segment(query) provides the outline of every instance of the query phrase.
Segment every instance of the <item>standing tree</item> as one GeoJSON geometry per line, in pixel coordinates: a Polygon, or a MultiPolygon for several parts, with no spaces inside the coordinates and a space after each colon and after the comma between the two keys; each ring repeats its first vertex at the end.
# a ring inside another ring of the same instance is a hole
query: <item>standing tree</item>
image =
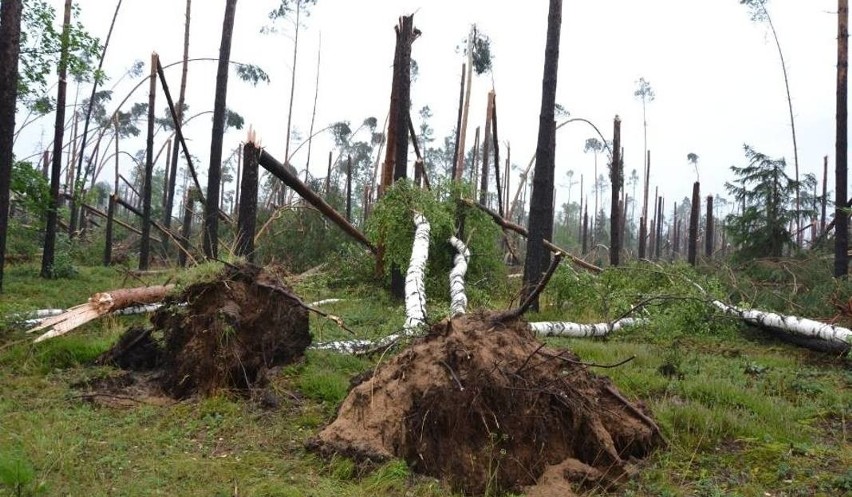
{"type": "Polygon", "coordinates": [[[642,76],[637,82],[638,86],[633,95],[642,101],[643,119],[643,135],[644,151],[643,155],[645,176],[644,181],[644,196],[640,222],[639,253],[640,258],[645,258],[647,228],[648,222],[648,201],[650,166],[650,157],[648,149],[647,136],[647,104],[655,100],[655,93],[649,82],[642,76]]]}
{"type": "Polygon", "coordinates": [[[769,257],[782,257],[785,248],[793,246],[793,236],[788,227],[801,213],[791,201],[796,191],[802,187],[812,189],[816,182],[814,175],[806,175],[804,181],[800,183],[789,177],[784,171],[786,164],[784,159],[772,159],[745,144],[744,148],[749,164],[744,167],[731,166],[731,171],[738,177],[735,183],[726,183],[726,188],[743,207],[740,215],[728,215],[726,222],[727,228],[734,244],[738,246],[738,255],[744,258],[769,257]]]}
{"type": "Polygon", "coordinates": [[[0,292],[2,292],[3,277],[5,261],[6,240],[10,199],[11,177],[14,160],[13,147],[15,128],[15,115],[18,85],[18,64],[20,48],[22,5],[21,0],[5,0],[0,6],[0,292]]]}
{"type": "MultiPolygon", "coordinates": [[[[285,166],[289,165],[290,149],[290,143],[292,131],[292,114],[295,91],[295,83],[297,71],[297,61],[299,37],[301,25],[301,17],[303,9],[310,5],[315,5],[317,0],[282,0],[277,8],[268,14],[268,18],[274,22],[281,19],[289,18],[291,14],[295,14],[293,21],[294,26],[293,37],[293,54],[290,66],[291,71],[290,96],[288,108],[285,143],[284,162],[285,166]]],[[[276,32],[276,27],[269,27],[262,29],[262,32],[276,32]]]]}
{"type": "Polygon", "coordinates": [[[599,193],[601,186],[598,181],[598,175],[597,160],[598,154],[604,147],[602,142],[598,139],[593,137],[586,140],[584,147],[584,153],[592,152],[594,157],[594,176],[595,180],[593,183],[593,187],[595,195],[594,206],[595,219],[593,221],[592,232],[595,233],[596,231],[597,214],[599,209],[599,193]]]}
{"type": "Polygon", "coordinates": [[[217,259],[218,236],[219,194],[224,130],[226,123],[226,104],[228,77],[228,71],[237,0],[226,0],[226,4],[222,32],[215,92],[210,159],[207,193],[204,214],[204,222],[203,250],[206,257],[217,259]]]}
{"type": "MultiPolygon", "coordinates": [[[[766,6],[769,0],[740,0],[740,4],[744,5],[748,8],[752,21],[757,22],[766,22],[770,28],[778,53],[784,81],[789,112],[791,130],[794,156],[795,177],[795,181],[799,182],[799,167],[797,143],[793,108],[788,75],[783,53],[776,30],[773,23],[766,6]]],[[[795,190],[796,204],[796,209],[801,211],[800,190],[795,190]]],[[[800,222],[800,218],[796,218],[797,233],[801,229],[800,222]]]]}
{"type": "Polygon", "coordinates": [[[622,210],[619,206],[620,191],[623,187],[624,180],[623,169],[623,165],[621,155],[621,120],[617,114],[614,119],[613,144],[613,154],[610,167],[612,190],[611,200],[610,231],[610,242],[611,246],[610,255],[610,261],[613,266],[618,266],[620,263],[620,254],[623,242],[621,238],[622,231],[621,226],[623,223],[622,210]]]}
{"type": "Polygon", "coordinates": [[[836,177],[835,216],[836,224],[834,276],[838,278],[845,278],[848,273],[848,234],[849,222],[847,206],[847,145],[848,131],[847,127],[848,55],[848,0],[838,0],[838,39],[837,62],[836,105],[836,177]]]}
{"type": "MultiPolygon", "coordinates": [[[[183,53],[180,87],[176,110],[178,124],[182,126],[185,119],[184,115],[188,69],[191,14],[191,0],[186,0],[183,53]]],[[[177,167],[179,159],[179,151],[180,144],[178,139],[175,139],[173,144],[172,153],[167,176],[168,181],[164,211],[164,226],[168,229],[171,227],[177,171],[177,167]]]]}
{"type": "Polygon", "coordinates": [[[486,74],[492,67],[491,42],[488,36],[480,32],[475,24],[471,28],[466,42],[464,51],[467,61],[466,65],[467,71],[463,85],[465,89],[457,133],[456,154],[454,165],[454,180],[460,181],[464,172],[466,134],[471,96],[472,75],[474,71],[478,75],[486,74]]]}
{"type": "MultiPolygon", "coordinates": [[[[544,69],[542,84],[542,99],[536,153],[536,161],[530,205],[529,233],[523,280],[524,284],[524,299],[529,296],[549,265],[550,254],[543,241],[552,238],[554,212],[553,211],[555,160],[555,107],[559,51],[562,17],[562,0],[550,0],[547,28],[544,69]]],[[[531,303],[534,310],[538,309],[538,297],[531,303]]]]}
{"type": "Polygon", "coordinates": [[[69,31],[71,22],[72,0],[66,0],[64,14],[60,61],[58,67],[58,77],[54,140],[50,187],[50,206],[48,211],[41,270],[41,277],[50,279],[54,274],[54,264],[58,217],[60,180],[62,165],[62,148],[64,133],[65,110],[69,45],[69,31]]]}

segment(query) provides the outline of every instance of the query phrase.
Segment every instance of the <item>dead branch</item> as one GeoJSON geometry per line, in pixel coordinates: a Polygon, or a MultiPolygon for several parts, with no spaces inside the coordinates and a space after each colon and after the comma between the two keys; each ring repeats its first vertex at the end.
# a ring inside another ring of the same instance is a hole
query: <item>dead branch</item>
{"type": "Polygon", "coordinates": [[[519,317],[525,313],[544,289],[548,283],[562,259],[564,254],[556,253],[547,271],[543,276],[534,289],[527,297],[523,303],[516,309],[497,314],[492,320],[496,322],[502,322],[519,317]]]}

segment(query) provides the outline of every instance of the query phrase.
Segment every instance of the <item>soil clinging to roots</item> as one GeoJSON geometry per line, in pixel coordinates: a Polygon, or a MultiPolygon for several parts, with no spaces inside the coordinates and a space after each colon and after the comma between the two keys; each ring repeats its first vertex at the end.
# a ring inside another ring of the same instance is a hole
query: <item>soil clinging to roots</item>
{"type": "Polygon", "coordinates": [[[337,418],[308,445],[325,454],[343,454],[359,460],[378,462],[392,458],[403,458],[418,472],[447,480],[455,488],[469,494],[527,490],[534,495],[564,494],[569,482],[578,487],[607,487],[630,473],[629,461],[646,456],[664,441],[655,424],[636,406],[627,403],[606,378],[596,376],[570,352],[553,350],[538,342],[523,320],[500,324],[485,315],[467,315],[433,325],[430,333],[378,368],[368,380],[353,388],[341,406],[337,418]]]}
{"type": "Polygon", "coordinates": [[[177,398],[184,398],[194,394],[210,395],[220,391],[245,391],[260,385],[265,379],[265,372],[274,366],[292,362],[301,357],[311,342],[307,310],[297,303],[292,292],[273,270],[248,264],[228,265],[215,279],[190,284],[178,294],[167,298],[165,305],[151,317],[155,332],[162,332],[162,340],[153,340],[151,330],[130,330],[116,345],[101,358],[101,362],[137,370],[155,368],[159,384],[168,395],[177,398]]]}

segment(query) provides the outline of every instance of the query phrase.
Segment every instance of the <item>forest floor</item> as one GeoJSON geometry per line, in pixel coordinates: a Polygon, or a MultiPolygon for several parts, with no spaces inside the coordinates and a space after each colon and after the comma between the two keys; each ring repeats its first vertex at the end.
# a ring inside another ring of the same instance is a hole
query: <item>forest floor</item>
{"type": "MultiPolygon", "coordinates": [[[[388,357],[361,358],[329,352],[309,351],[302,360],[273,372],[271,384],[259,395],[247,397],[226,394],[181,400],[116,393],[111,399],[97,399],[88,388],[95,382],[120,375],[115,368],[93,365],[93,360],[110,347],[127,327],[148,322],[145,316],[107,317],[64,336],[37,345],[10,321],[14,313],[44,308],[66,308],[85,301],[92,293],[117,288],[179,281],[182,276],[174,272],[139,278],[110,268],[83,268],[72,278],[49,281],[39,280],[35,266],[21,265],[7,269],[0,313],[0,495],[54,495],[309,496],[455,496],[444,482],[414,474],[405,462],[396,460],[369,469],[343,457],[323,458],[306,449],[305,444],[333,419],[354,378],[388,357]]],[[[638,473],[610,495],[592,487],[584,495],[665,496],[852,496],[852,360],[790,346],[753,328],[742,326],[734,334],[692,333],[689,329],[670,334],[643,327],[620,331],[608,339],[544,339],[550,347],[571,349],[582,361],[609,364],[636,357],[622,366],[594,371],[609,378],[627,399],[643,402],[661,428],[669,444],[638,464],[638,473]]],[[[377,338],[400,330],[404,319],[404,307],[374,288],[331,289],[326,278],[305,278],[295,283],[295,291],[307,302],[330,298],[345,299],[322,309],[340,317],[359,338],[377,338]]],[[[352,337],[330,320],[312,314],[309,325],[315,342],[352,337]]],[[[545,304],[543,313],[526,316],[531,321],[556,319],[560,313],[545,304]]],[[[434,303],[431,315],[446,314],[446,304],[434,303]]],[[[487,307],[504,310],[508,304],[497,297],[487,307]]]]}

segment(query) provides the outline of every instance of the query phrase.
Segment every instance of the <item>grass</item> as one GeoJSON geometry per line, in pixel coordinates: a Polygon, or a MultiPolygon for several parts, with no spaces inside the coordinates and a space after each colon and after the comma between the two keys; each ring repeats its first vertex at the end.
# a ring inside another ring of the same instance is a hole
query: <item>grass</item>
{"type": "MultiPolygon", "coordinates": [[[[141,283],[114,269],[82,267],[75,277],[46,283],[38,278],[36,266],[14,266],[8,269],[0,302],[0,432],[0,496],[32,495],[333,496],[436,496],[453,494],[440,481],[415,475],[403,461],[392,461],[377,468],[365,468],[342,456],[324,460],[305,450],[304,444],[332,419],[354,376],[375,366],[375,361],[322,352],[309,352],[303,362],[283,368],[271,387],[280,402],[273,410],[250,400],[222,396],[157,405],[142,402],[127,408],[98,407],[84,400],[74,385],[110,373],[110,369],[90,366],[91,360],[109,347],[126,326],[142,318],[126,317],[105,319],[35,347],[22,331],[8,326],[10,314],[46,307],[66,307],[83,302],[93,292],[141,283]]],[[[663,314],[665,324],[624,331],[607,340],[547,339],[551,345],[571,348],[585,361],[605,364],[636,357],[623,366],[595,371],[610,378],[626,397],[643,401],[662,428],[670,445],[639,464],[637,476],[614,494],[630,496],[852,496],[852,450],[848,430],[852,409],[852,373],[848,359],[836,359],[767,339],[757,332],[721,322],[702,323],[700,330],[685,327],[693,323],[682,316],[663,314]]],[[[385,336],[402,328],[404,309],[379,290],[366,288],[345,292],[311,280],[298,283],[296,291],[307,302],[333,297],[346,299],[323,309],[342,318],[353,334],[325,318],[310,316],[315,341],[385,336]]],[[[605,319],[604,307],[615,313],[626,294],[615,283],[582,297],[590,306],[569,311],[587,321],[605,319]]],[[[551,306],[529,319],[552,319],[563,314],[551,306]]],[[[429,306],[433,320],[446,311],[444,302],[429,306]]],[[[179,281],[190,281],[207,273],[205,269],[179,281]]],[[[172,275],[160,275],[149,283],[162,283],[172,275]]]]}

